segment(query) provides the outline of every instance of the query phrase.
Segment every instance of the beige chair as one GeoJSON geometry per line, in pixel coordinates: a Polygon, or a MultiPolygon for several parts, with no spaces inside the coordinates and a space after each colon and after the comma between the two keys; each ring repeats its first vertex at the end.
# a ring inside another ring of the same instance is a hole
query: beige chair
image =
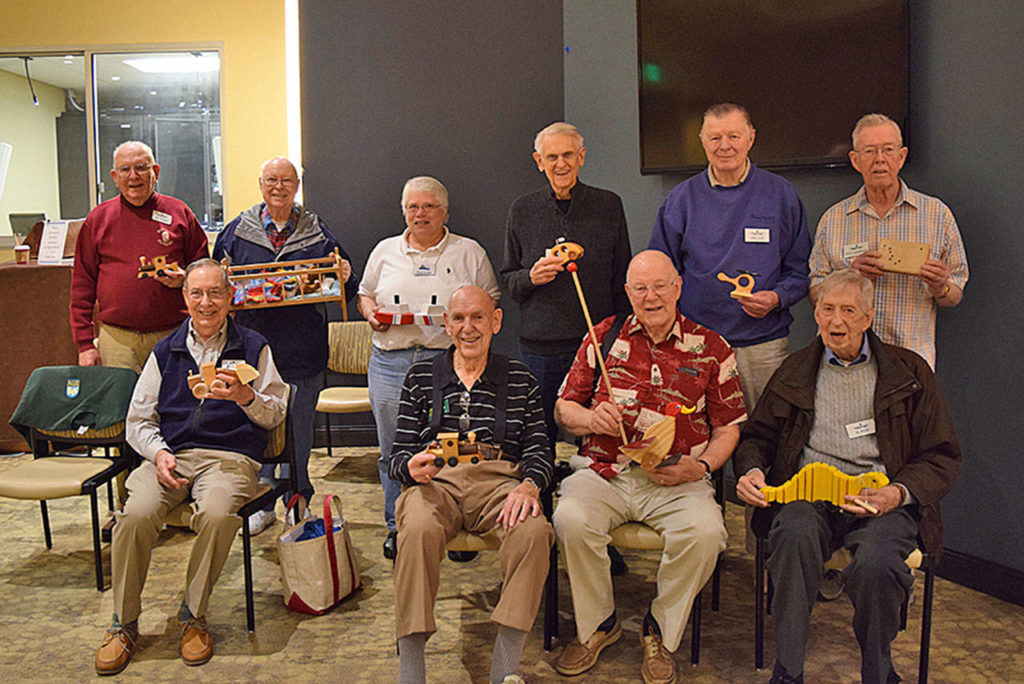
{"type": "MultiPolygon", "coordinates": [[[[364,321],[330,322],[329,327],[329,349],[328,369],[336,373],[354,375],[367,375],[371,346],[371,327],[364,321]]],[[[332,456],[331,427],[330,414],[366,413],[371,410],[367,386],[339,386],[337,387],[325,387],[319,394],[316,411],[325,413],[328,456],[332,456]]]]}

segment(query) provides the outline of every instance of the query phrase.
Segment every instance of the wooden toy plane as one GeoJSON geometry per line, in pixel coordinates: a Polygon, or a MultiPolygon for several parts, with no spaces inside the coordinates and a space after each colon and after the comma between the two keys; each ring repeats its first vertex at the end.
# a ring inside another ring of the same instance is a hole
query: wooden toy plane
{"type": "Polygon", "coordinates": [[[497,447],[476,442],[476,433],[471,431],[467,435],[467,440],[460,440],[457,432],[438,433],[434,442],[425,451],[435,454],[434,465],[440,469],[446,464],[452,467],[456,466],[460,463],[469,463],[476,464],[483,460],[495,460],[501,458],[501,450],[497,447]]]}
{"type": "Polygon", "coordinates": [[[739,299],[742,298],[749,298],[753,296],[752,291],[754,283],[754,278],[750,274],[741,272],[736,278],[729,277],[725,272],[719,272],[716,277],[721,281],[730,283],[734,285],[734,289],[730,294],[731,297],[739,299]]]}
{"type": "MultiPolygon", "coordinates": [[[[828,501],[837,506],[847,503],[845,499],[847,495],[856,496],[865,488],[879,488],[889,484],[889,479],[884,473],[873,471],[854,476],[845,474],[832,465],[816,462],[805,466],[784,484],[777,486],[767,486],[760,489],[768,503],[789,503],[796,500],[815,501],[828,501]]],[[[857,500],[858,505],[877,515],[877,510],[865,501],[857,500]]]]}
{"type": "MultiPolygon", "coordinates": [[[[205,399],[213,388],[226,388],[226,384],[216,376],[218,371],[213,362],[201,363],[199,374],[189,374],[187,378],[188,386],[196,399],[205,399]]],[[[219,370],[233,375],[244,384],[248,384],[260,376],[260,372],[246,362],[240,362],[228,367],[223,367],[219,370]]]]}
{"type": "Polygon", "coordinates": [[[913,242],[885,239],[879,239],[879,251],[881,252],[882,270],[892,272],[914,275],[918,275],[925,261],[929,258],[930,246],[926,243],[913,242]]]}
{"type": "Polygon", "coordinates": [[[154,257],[150,263],[144,255],[139,257],[140,264],[137,276],[140,280],[157,276],[163,276],[170,272],[179,273],[181,269],[176,261],[167,262],[167,256],[160,256],[154,257]]]}
{"type": "Polygon", "coordinates": [[[677,402],[671,404],[667,407],[668,415],[646,429],[643,438],[620,447],[620,451],[634,461],[646,467],[658,466],[667,457],[675,438],[675,416],[680,413],[686,415],[693,413],[697,407],[687,407],[677,402]]]}

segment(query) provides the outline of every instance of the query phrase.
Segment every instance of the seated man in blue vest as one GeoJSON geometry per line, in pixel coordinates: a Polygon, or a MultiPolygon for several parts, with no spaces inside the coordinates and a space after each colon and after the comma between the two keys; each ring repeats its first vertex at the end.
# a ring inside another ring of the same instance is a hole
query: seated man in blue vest
{"type": "Polygon", "coordinates": [[[440,565],[446,544],[461,529],[483,533],[494,529],[501,540],[502,593],[491,619],[499,625],[491,659],[490,682],[519,681],[517,671],[523,647],[539,607],[555,533],[541,514],[540,492],[552,481],[553,462],[544,420],[541,394],[535,378],[523,364],[490,351],[491,339],[501,328],[502,312],[484,289],[466,285],[451,295],[444,325],[455,346],[432,359],[413,364],[405,377],[399,409],[395,442],[390,464],[390,476],[405,485],[397,503],[397,555],[394,572],[400,683],[425,682],[425,640],[436,631],[433,608],[439,585],[440,565]],[[477,462],[435,465],[436,455],[426,449],[440,433],[458,433],[463,440],[474,431],[479,450],[477,462]]]}
{"type": "Polygon", "coordinates": [[[284,420],[288,389],[277,372],[266,338],[227,319],[231,292],[226,272],[215,260],[205,258],[188,265],[182,290],[190,318],[156,346],[148,358],[137,383],[126,420],[127,441],[145,460],[127,479],[128,500],[117,516],[112,542],[113,621],[95,655],[95,668],[100,675],[118,674],[127,665],[136,648],[142,591],[152,552],[167,513],[191,496],[194,502],[190,526],[197,534],[189,561],[184,596],[178,615],[180,629],[179,650],[186,665],[201,665],[212,657],[212,641],[205,620],[209,596],[224,564],[241,521],[235,512],[257,493],[260,459],[267,445],[268,431],[284,420]],[[205,362],[215,362],[218,369],[243,361],[260,371],[250,385],[241,383],[235,375],[218,370],[217,377],[225,386],[214,385],[204,399],[195,399],[186,379],[205,362]]]}

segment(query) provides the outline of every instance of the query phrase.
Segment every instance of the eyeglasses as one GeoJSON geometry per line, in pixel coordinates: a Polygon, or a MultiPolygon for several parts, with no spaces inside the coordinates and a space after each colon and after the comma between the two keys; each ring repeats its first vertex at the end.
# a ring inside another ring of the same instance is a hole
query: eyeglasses
{"type": "Polygon", "coordinates": [[[298,181],[296,178],[287,178],[267,177],[261,179],[264,185],[270,186],[274,186],[279,184],[284,187],[291,187],[297,185],[298,181]]]}
{"type": "Polygon", "coordinates": [[[190,300],[197,302],[201,301],[204,295],[211,300],[221,300],[227,296],[227,289],[217,287],[204,290],[196,288],[188,290],[186,294],[190,300]]]}
{"type": "Polygon", "coordinates": [[[646,297],[649,291],[653,291],[655,295],[661,297],[671,291],[675,284],[675,281],[659,281],[650,286],[643,284],[628,284],[630,291],[640,298],[646,297]]]}
{"type": "Polygon", "coordinates": [[[468,431],[470,427],[470,420],[471,418],[469,413],[470,401],[470,391],[466,390],[459,394],[459,402],[462,413],[459,417],[459,430],[464,433],[468,431]]]}
{"type": "Polygon", "coordinates": [[[405,205],[405,212],[408,214],[413,214],[420,210],[430,212],[441,208],[442,204],[434,203],[419,204],[414,203],[405,205]]]}
{"type": "Polygon", "coordinates": [[[141,175],[145,174],[151,170],[154,166],[154,164],[146,162],[133,165],[124,165],[116,167],[115,171],[120,175],[125,176],[130,175],[133,170],[137,173],[141,175]]]}
{"type": "Polygon", "coordinates": [[[870,146],[857,151],[858,153],[866,157],[874,157],[880,155],[887,157],[894,157],[902,148],[892,145],[882,145],[880,146],[870,146]]]}

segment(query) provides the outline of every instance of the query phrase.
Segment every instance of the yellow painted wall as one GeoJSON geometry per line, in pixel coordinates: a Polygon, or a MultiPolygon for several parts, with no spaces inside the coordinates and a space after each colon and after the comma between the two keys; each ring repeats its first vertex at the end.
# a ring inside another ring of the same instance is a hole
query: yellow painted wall
{"type": "Polygon", "coordinates": [[[3,0],[0,4],[0,52],[16,49],[60,49],[142,45],[147,47],[202,42],[221,43],[223,81],[222,104],[222,124],[225,176],[225,220],[261,200],[257,182],[260,163],[273,156],[287,154],[284,0],[142,0],[134,2],[123,0],[3,0]]]}
{"type": "Polygon", "coordinates": [[[48,218],[60,218],[57,163],[56,127],[55,120],[64,110],[64,94],[62,90],[42,83],[34,82],[39,105],[33,105],[26,78],[0,70],[0,142],[10,143],[13,148],[3,193],[0,197],[0,235],[9,236],[11,231],[8,215],[12,212],[45,212],[48,218]]]}

